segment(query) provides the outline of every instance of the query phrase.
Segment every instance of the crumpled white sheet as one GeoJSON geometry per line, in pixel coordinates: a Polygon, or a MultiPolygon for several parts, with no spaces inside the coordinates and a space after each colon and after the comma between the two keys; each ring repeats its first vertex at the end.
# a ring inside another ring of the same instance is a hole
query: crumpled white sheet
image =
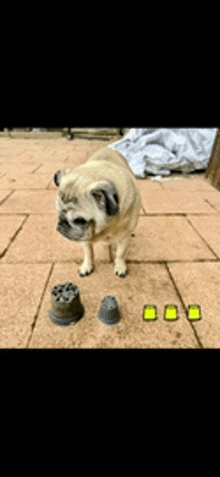
{"type": "Polygon", "coordinates": [[[212,149],[217,131],[217,128],[182,128],[176,129],[154,128],[132,128],[122,140],[108,146],[117,150],[125,157],[136,177],[145,178],[147,174],[162,175],[170,175],[172,171],[181,171],[187,173],[197,170],[202,170],[206,169],[211,155],[212,149]]]}

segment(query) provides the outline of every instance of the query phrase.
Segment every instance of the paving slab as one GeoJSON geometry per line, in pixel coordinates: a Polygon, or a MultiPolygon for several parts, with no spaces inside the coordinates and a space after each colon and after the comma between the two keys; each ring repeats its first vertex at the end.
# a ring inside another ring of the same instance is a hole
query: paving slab
{"type": "Polygon", "coordinates": [[[220,322],[219,318],[220,314],[220,296],[219,292],[220,276],[220,262],[206,262],[204,263],[176,263],[168,264],[168,266],[177,286],[185,305],[196,304],[201,307],[201,311],[202,319],[197,322],[193,322],[193,326],[204,348],[220,348],[220,322]]]}
{"type": "MultiPolygon", "coordinates": [[[[9,140],[6,145],[7,138],[1,138],[0,162],[5,161],[12,160],[14,161],[19,160],[20,162],[33,160],[33,158],[43,160],[43,162],[46,160],[59,160],[63,163],[67,158],[69,153],[73,152],[76,149],[77,143],[82,141],[72,141],[68,142],[65,138],[61,138],[53,140],[47,140],[41,141],[40,139],[36,140],[29,140],[23,139],[9,140]]],[[[87,152],[88,150],[88,140],[87,142],[87,152]]]]}
{"type": "Polygon", "coordinates": [[[0,179],[0,189],[46,189],[51,179],[52,174],[47,173],[36,176],[34,174],[22,172],[13,172],[9,173],[6,173],[2,179],[0,179]]]}
{"type": "Polygon", "coordinates": [[[126,256],[130,260],[147,261],[156,260],[154,261],[187,260],[214,259],[216,258],[215,254],[211,251],[189,223],[185,217],[177,216],[140,216],[136,230],[136,237],[132,240],[126,256]]]}
{"type": "MultiPolygon", "coordinates": [[[[24,262],[28,263],[39,262],[70,261],[72,262],[72,266],[78,269],[80,264],[82,263],[84,254],[80,244],[69,240],[56,231],[57,219],[56,215],[49,214],[47,215],[30,215],[26,221],[23,227],[5,255],[2,260],[7,263],[20,263],[24,262]]],[[[95,247],[95,256],[96,260],[100,260],[109,261],[109,256],[107,248],[98,243],[95,247]]]]}
{"type": "Polygon", "coordinates": [[[139,186],[142,195],[144,192],[148,192],[148,193],[152,191],[152,192],[161,191],[163,190],[161,184],[162,183],[152,181],[150,180],[137,179],[137,182],[139,186]]]}
{"type": "MultiPolygon", "coordinates": [[[[13,162],[7,162],[9,163],[0,164],[0,171],[2,174],[11,173],[14,175],[18,175],[22,173],[32,173],[40,166],[40,162],[37,162],[29,164],[17,164],[13,162]]],[[[47,172],[51,172],[49,171],[44,171],[47,172]]]]}
{"type": "MultiPolygon", "coordinates": [[[[33,214],[45,213],[46,214],[54,214],[55,210],[55,204],[57,193],[57,191],[53,190],[48,191],[42,190],[28,190],[22,189],[20,190],[15,190],[12,195],[8,197],[0,207],[0,214],[10,213],[33,214]]],[[[2,196],[6,196],[7,192],[0,189],[0,198],[1,196],[1,192],[4,193],[2,196]]]]}
{"type": "MultiPolygon", "coordinates": [[[[195,192],[190,193],[182,192],[159,190],[154,193],[149,192],[146,186],[142,186],[141,189],[142,200],[142,204],[147,214],[152,213],[211,213],[209,214],[217,213],[205,200],[203,196],[203,192],[195,192]]],[[[211,191],[210,194],[214,194],[211,191]]]]}
{"type": "Polygon", "coordinates": [[[193,215],[189,216],[186,216],[195,229],[203,238],[206,243],[214,252],[219,259],[220,257],[220,239],[219,241],[220,233],[220,215],[215,216],[209,215],[193,215]]]}
{"type": "Polygon", "coordinates": [[[199,344],[184,311],[165,267],[158,264],[130,264],[130,272],[126,280],[120,279],[110,272],[108,264],[100,264],[99,269],[90,276],[85,278],[80,278],[70,264],[56,264],[54,268],[49,282],[29,345],[32,348],[158,348],[199,348],[199,344]],[[74,327],[62,328],[52,323],[49,318],[49,311],[51,307],[50,295],[51,291],[56,284],[62,284],[70,280],[79,287],[82,302],[85,308],[85,315],[74,327]],[[102,299],[108,295],[114,295],[120,302],[120,323],[114,327],[109,327],[99,322],[98,314],[102,299]],[[155,304],[158,308],[158,320],[154,322],[147,322],[143,320],[143,308],[145,304],[155,304]],[[172,323],[164,320],[164,305],[174,303],[178,306],[179,319],[172,323]]]}
{"type": "Polygon", "coordinates": [[[0,232],[1,230],[0,237],[0,257],[9,245],[11,240],[15,235],[18,231],[24,221],[26,217],[25,215],[21,216],[14,215],[8,216],[1,216],[0,214],[0,232]]]}
{"type": "Polygon", "coordinates": [[[85,161],[84,156],[85,158],[85,154],[83,154],[83,155],[75,157],[74,157],[72,161],[70,160],[69,156],[67,157],[68,161],[68,162],[60,163],[52,161],[42,162],[39,168],[33,174],[37,176],[43,174],[48,173],[52,174],[51,175],[52,178],[56,172],[60,169],[69,168],[73,168],[84,163],[85,161]]]}
{"type": "Polygon", "coordinates": [[[215,191],[214,187],[209,184],[209,183],[202,179],[198,179],[190,180],[181,179],[177,181],[163,182],[161,184],[163,189],[169,191],[173,191],[171,190],[178,191],[215,191]]]}
{"type": "Polygon", "coordinates": [[[0,348],[25,348],[27,345],[35,319],[46,282],[48,278],[51,268],[51,264],[4,264],[0,263],[0,275],[1,273],[0,288],[1,303],[0,312],[0,348]]]}

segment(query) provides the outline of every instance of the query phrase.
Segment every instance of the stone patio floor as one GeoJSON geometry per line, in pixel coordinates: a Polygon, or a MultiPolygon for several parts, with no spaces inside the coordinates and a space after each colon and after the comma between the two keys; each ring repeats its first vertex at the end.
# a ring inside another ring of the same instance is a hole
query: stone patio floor
{"type": "Polygon", "coordinates": [[[115,276],[106,248],[99,244],[95,246],[96,267],[94,273],[83,279],[76,273],[84,255],[79,244],[69,242],[56,232],[56,220],[55,201],[57,190],[53,182],[54,173],[61,168],[79,166],[97,149],[108,145],[107,141],[77,139],[70,141],[63,137],[52,139],[15,139],[1,137],[0,143],[0,348],[198,348],[220,348],[220,193],[204,180],[204,174],[199,173],[186,176],[175,174],[161,182],[152,181],[152,177],[138,181],[142,196],[142,205],[138,226],[127,255],[129,272],[125,280],[115,276]],[[51,306],[50,295],[53,286],[71,281],[79,287],[82,302],[85,308],[85,315],[76,325],[68,328],[61,328],[53,324],[48,317],[51,306]],[[99,322],[98,315],[102,299],[107,295],[113,295],[119,300],[121,320],[116,327],[108,327],[99,322]],[[156,321],[143,319],[143,309],[145,305],[155,305],[158,317],[156,321]],[[167,305],[175,305],[179,319],[167,320],[174,315],[166,311],[167,305]],[[190,304],[198,306],[196,314],[189,312],[190,304]],[[189,319],[198,317],[199,308],[202,316],[199,321],[189,319]]]}

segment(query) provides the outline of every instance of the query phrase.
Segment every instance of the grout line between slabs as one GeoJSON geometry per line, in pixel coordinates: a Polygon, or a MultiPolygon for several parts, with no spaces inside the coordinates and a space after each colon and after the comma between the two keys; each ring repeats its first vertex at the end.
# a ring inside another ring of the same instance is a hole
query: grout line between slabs
{"type": "Polygon", "coordinates": [[[49,271],[48,276],[45,282],[42,292],[37,309],[37,310],[33,318],[33,321],[31,325],[31,331],[27,341],[26,348],[28,348],[33,335],[34,331],[37,321],[42,304],[45,294],[47,287],[53,271],[55,263],[53,262],[49,271]]]}
{"type": "MultiPolygon", "coordinates": [[[[166,260],[134,260],[128,259],[127,258],[126,263],[131,264],[146,264],[144,265],[150,264],[155,265],[153,264],[166,265],[167,262],[172,263],[189,263],[187,264],[196,263],[219,263],[220,259],[216,259],[212,258],[214,259],[208,259],[186,260],[177,260],[179,259],[173,260],[172,259],[166,260]]],[[[45,260],[47,261],[40,260],[36,260],[32,261],[8,261],[3,263],[12,264],[46,264],[51,263],[51,260],[45,260]]],[[[73,264],[76,263],[74,258],[70,260],[58,260],[54,263],[59,264],[64,264],[69,263],[73,264]]],[[[103,264],[107,264],[112,263],[107,259],[99,259],[98,263],[103,264]]],[[[80,265],[83,261],[83,258],[79,258],[80,262],[80,265]]]]}
{"type": "Polygon", "coordinates": [[[3,203],[4,205],[4,203],[14,192],[14,188],[12,191],[10,188],[10,191],[8,195],[1,201],[0,202],[0,207],[3,203]]]}
{"type": "Polygon", "coordinates": [[[0,254],[0,259],[2,259],[5,255],[9,249],[11,245],[15,240],[17,236],[22,229],[26,222],[30,214],[22,214],[20,215],[25,215],[24,219],[19,227],[16,231],[14,235],[13,235],[4,251],[0,254]]]}
{"type": "MultiPolygon", "coordinates": [[[[185,305],[184,301],[180,292],[178,288],[174,278],[169,268],[169,266],[167,262],[166,261],[165,266],[167,271],[170,279],[173,285],[177,295],[180,301],[187,316],[188,310],[185,305]]],[[[204,347],[193,324],[191,321],[187,320],[192,329],[193,332],[197,342],[199,346],[199,348],[204,349],[204,347]]]]}
{"type": "Polygon", "coordinates": [[[35,169],[30,173],[33,174],[41,167],[42,167],[42,164],[39,165],[35,168],[37,169],[35,169]]]}
{"type": "Polygon", "coordinates": [[[217,255],[205,239],[198,231],[196,227],[195,227],[193,223],[191,223],[190,219],[191,218],[187,216],[186,219],[187,220],[189,224],[197,234],[203,242],[211,252],[217,260],[218,259],[219,259],[218,255],[217,255]]]}

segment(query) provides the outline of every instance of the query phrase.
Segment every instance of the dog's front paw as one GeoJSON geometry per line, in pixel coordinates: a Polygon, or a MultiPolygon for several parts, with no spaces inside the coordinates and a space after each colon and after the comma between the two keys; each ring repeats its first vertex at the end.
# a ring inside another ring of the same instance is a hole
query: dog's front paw
{"type": "Polygon", "coordinates": [[[116,262],[114,270],[117,276],[119,276],[121,278],[127,277],[126,276],[127,269],[125,261],[121,259],[116,262]]]}
{"type": "Polygon", "coordinates": [[[84,262],[81,267],[78,271],[78,272],[81,277],[84,277],[89,275],[93,272],[94,268],[93,265],[84,264],[84,262]]]}

